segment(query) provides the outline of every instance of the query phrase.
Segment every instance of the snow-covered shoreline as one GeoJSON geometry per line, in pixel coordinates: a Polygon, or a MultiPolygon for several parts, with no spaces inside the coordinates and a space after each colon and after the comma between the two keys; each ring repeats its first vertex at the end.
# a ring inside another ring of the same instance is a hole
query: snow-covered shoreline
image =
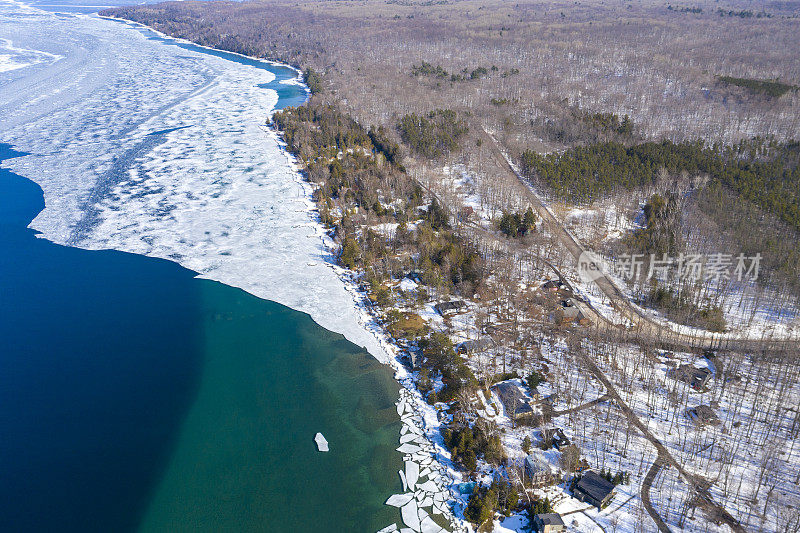
{"type": "MultiPolygon", "coordinates": [[[[416,387],[412,374],[400,361],[402,349],[393,342],[379,323],[378,318],[369,305],[368,295],[359,287],[358,280],[359,274],[339,266],[331,259],[325,263],[338,277],[351,297],[361,328],[370,334],[378,342],[383,359],[375,357],[394,370],[394,377],[401,387],[400,396],[397,405],[402,424],[398,450],[404,455],[404,470],[398,473],[403,483],[405,493],[392,496],[386,504],[401,508],[404,521],[413,531],[434,532],[441,531],[428,517],[432,514],[439,514],[449,522],[453,531],[468,531],[466,523],[455,515],[447,504],[454,499],[452,488],[458,475],[450,458],[450,452],[444,447],[441,431],[441,426],[436,409],[427,402],[416,387]],[[421,480],[427,476],[427,482],[420,481],[420,489],[415,490],[416,481],[409,484],[410,475],[421,480]],[[409,468],[416,473],[409,475],[409,468]]],[[[274,132],[289,164],[301,179],[311,199],[314,188],[303,176],[296,159],[288,150],[279,133],[274,132]]],[[[317,214],[315,205],[313,215],[319,231],[324,235],[327,231],[317,214]]],[[[399,531],[401,527],[393,524],[383,529],[378,533],[390,533],[399,531]]],[[[330,247],[330,258],[334,257],[333,241],[327,239],[323,244],[330,247]]]]}
{"type": "MultiPolygon", "coordinates": [[[[335,245],[326,235],[327,230],[319,218],[312,196],[315,189],[305,178],[294,157],[288,150],[279,132],[270,128],[262,127],[268,136],[272,137],[280,148],[294,177],[295,183],[302,188],[307,201],[309,217],[312,221],[315,235],[320,236],[320,244],[329,252],[322,264],[333,272],[351,298],[351,303],[361,330],[369,335],[376,343],[367,342],[362,345],[374,357],[394,370],[396,379],[402,387],[397,407],[403,423],[398,450],[404,453],[406,469],[420,464],[423,472],[431,470],[424,491],[417,491],[402,507],[404,520],[409,520],[406,525],[417,531],[437,531],[424,508],[430,508],[434,513],[442,515],[456,530],[464,530],[464,525],[450,510],[446,503],[451,500],[450,487],[454,481],[455,470],[449,459],[449,453],[443,445],[436,410],[426,402],[414,385],[411,373],[399,362],[400,350],[385,333],[370,308],[366,304],[366,295],[359,288],[355,274],[337,265],[334,259],[335,245]],[[403,437],[409,434],[416,435],[419,449],[414,455],[403,451],[403,446],[409,446],[409,440],[403,437]],[[410,511],[408,503],[413,501],[414,509],[410,511]],[[405,415],[401,407],[414,414],[405,415]],[[418,515],[419,522],[414,521],[412,515],[418,515]]],[[[284,82],[303,86],[310,97],[310,91],[301,80],[301,72],[297,68],[289,66],[299,73],[298,78],[284,82]]],[[[313,319],[327,329],[336,330],[314,312],[308,312],[313,319]]],[[[402,471],[398,474],[405,482],[403,486],[413,491],[414,486],[409,486],[406,472],[402,471]]],[[[235,54],[244,57],[282,66],[288,66],[277,62],[235,54]]],[[[350,340],[355,337],[354,332],[340,331],[350,340]]],[[[173,39],[144,25],[140,25],[167,39],[173,39]]],[[[399,530],[391,525],[381,531],[389,532],[399,530]]],[[[189,41],[178,40],[199,46],[189,41]]]]}
{"type": "MultiPolygon", "coordinates": [[[[31,178],[44,189],[46,207],[31,226],[52,242],[90,249],[112,249],[172,260],[208,279],[218,281],[306,313],[322,327],[341,334],[390,367],[403,388],[402,401],[422,415],[403,425],[428,439],[432,463],[449,457],[442,444],[436,412],[414,388],[410,374],[397,360],[398,352],[364,304],[353,274],[335,265],[334,245],[321,222],[312,199],[313,186],[308,183],[278,135],[264,123],[278,104],[277,92],[262,87],[276,79],[271,72],[209,54],[168,46],[148,39],[141,31],[107,18],[82,15],[59,17],[37,10],[26,10],[26,19],[16,22],[28,48],[45,50],[63,47],[63,56],[50,72],[44,64],[14,70],[31,78],[48,77],[58,82],[27,95],[31,105],[18,107],[6,97],[0,97],[0,110],[8,111],[0,121],[6,140],[28,155],[3,163],[19,174],[31,178]],[[88,54],[80,42],[91,42],[95,48],[88,54]]],[[[452,464],[436,468],[444,474],[437,485],[437,502],[448,501],[452,464]]],[[[225,52],[269,65],[293,68],[298,76],[284,82],[304,87],[299,69],[272,61],[225,52]]],[[[32,90],[23,77],[11,81],[11,94],[32,90]]],[[[204,47],[160,34],[163,39],[204,47]]]]}
{"type": "MultiPolygon", "coordinates": [[[[31,226],[51,241],[91,249],[114,249],[173,260],[207,278],[225,283],[307,313],[322,327],[340,333],[385,363],[387,356],[373,336],[361,330],[351,300],[338,275],[324,265],[329,261],[324,232],[314,219],[310,188],[295,167],[286,166],[275,136],[264,125],[277,103],[277,93],[259,86],[274,81],[275,75],[265,70],[149,41],[137,30],[98,17],[74,16],[74,23],[109,50],[108,56],[87,57],[75,46],[58,65],[92,96],[79,104],[90,111],[83,114],[72,101],[63,106],[58,89],[28,99],[52,102],[53,113],[41,117],[33,106],[8,112],[10,126],[5,132],[7,141],[30,155],[6,162],[7,166],[37,182],[44,189],[46,206],[31,226]],[[95,78],[84,74],[96,63],[112,66],[95,78]],[[81,228],[89,208],[96,213],[89,229],[81,228]],[[139,83],[126,93],[116,88],[132,79],[139,83]],[[64,169],[68,159],[76,179],[65,180],[64,169]],[[171,78],[157,84],[160,73],[170,72],[171,78]],[[151,134],[168,131],[154,140],[151,134]],[[158,100],[171,101],[167,107],[158,100]]],[[[36,10],[29,12],[34,24],[71,25],[49,13],[36,10]]],[[[247,58],[297,71],[293,84],[300,85],[300,72],[294,67],[258,58],[247,58]]]]}
{"type": "Polygon", "coordinates": [[[163,39],[178,43],[187,44],[200,48],[215,52],[222,52],[243,58],[264,63],[270,65],[288,68],[295,71],[297,75],[294,79],[285,81],[282,83],[296,85],[302,87],[306,92],[307,96],[311,96],[311,90],[304,84],[301,69],[295,66],[266,58],[258,57],[215,48],[193,42],[189,40],[170,36],[156,29],[141,23],[107,15],[96,15],[102,19],[119,22],[128,25],[136,26],[151,32],[163,39]]]}

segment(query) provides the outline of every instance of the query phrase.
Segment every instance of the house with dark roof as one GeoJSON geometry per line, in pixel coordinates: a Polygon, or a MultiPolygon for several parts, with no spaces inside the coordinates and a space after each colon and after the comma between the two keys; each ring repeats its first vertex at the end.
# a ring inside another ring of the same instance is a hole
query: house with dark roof
{"type": "Polygon", "coordinates": [[[561,310],[563,320],[568,321],[576,321],[580,315],[580,311],[577,307],[573,306],[564,306],[561,310]]]}
{"type": "Polygon", "coordinates": [[[558,315],[559,319],[562,323],[575,322],[583,325],[587,324],[587,318],[580,309],[575,300],[570,297],[562,302],[558,315]]]}
{"type": "Polygon", "coordinates": [[[524,395],[515,380],[510,380],[495,384],[492,389],[499,399],[504,408],[506,414],[512,421],[516,422],[533,417],[534,412],[529,400],[524,395]]]}
{"type": "Polygon", "coordinates": [[[461,300],[453,300],[455,301],[441,302],[434,305],[434,309],[441,315],[444,316],[451,313],[455,313],[461,310],[466,307],[466,303],[461,300]]]}
{"type": "Polygon", "coordinates": [[[478,339],[465,341],[457,345],[457,352],[461,354],[480,353],[486,351],[495,346],[494,340],[490,337],[486,336],[478,339]]]}
{"type": "Polygon", "coordinates": [[[561,516],[557,513],[547,513],[545,514],[538,514],[534,516],[533,522],[534,530],[540,533],[559,533],[565,530],[565,526],[561,516]]]}
{"type": "Polygon", "coordinates": [[[721,421],[712,408],[708,405],[699,405],[686,411],[687,416],[699,426],[717,426],[721,424],[721,421]]]}
{"type": "Polygon", "coordinates": [[[577,483],[573,491],[573,495],[580,501],[592,504],[600,509],[606,506],[610,502],[614,495],[614,485],[610,482],[593,471],[587,471],[577,483]]]}
{"type": "Polygon", "coordinates": [[[674,379],[681,381],[689,385],[696,390],[702,390],[707,384],[713,374],[708,368],[699,368],[689,364],[681,365],[673,371],[673,375],[674,379]]]}
{"type": "Polygon", "coordinates": [[[565,285],[560,279],[558,280],[549,280],[543,284],[541,288],[544,290],[548,290],[554,292],[558,291],[560,289],[565,285]]]}
{"type": "Polygon", "coordinates": [[[570,445],[570,441],[566,436],[561,428],[546,428],[541,430],[542,438],[544,442],[553,446],[557,449],[570,445]]]}

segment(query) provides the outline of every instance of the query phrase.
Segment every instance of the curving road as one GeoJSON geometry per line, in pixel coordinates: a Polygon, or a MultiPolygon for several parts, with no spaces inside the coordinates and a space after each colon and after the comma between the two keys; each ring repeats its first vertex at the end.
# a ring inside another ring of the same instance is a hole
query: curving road
{"type": "Polygon", "coordinates": [[[650,490],[654,481],[662,467],[661,457],[659,455],[646,474],[643,480],[640,493],[644,508],[648,514],[655,523],[658,529],[662,533],[671,533],[670,529],[657,512],[652,503],[650,496],[650,490]]]}
{"type": "Polygon", "coordinates": [[[651,433],[648,427],[638,417],[622,398],[611,381],[594,362],[579,349],[577,353],[588,370],[606,387],[606,393],[618,406],[631,424],[637,428],[643,435],[657,449],[658,457],[654,465],[647,474],[650,478],[649,482],[643,482],[642,491],[642,498],[648,512],[662,532],[669,530],[658,515],[650,502],[649,492],[652,482],[662,465],[667,465],[675,468],[688,485],[692,494],[697,495],[698,506],[705,510],[709,516],[716,518],[727,525],[736,533],[745,533],[744,529],[734,517],[711,497],[707,487],[699,483],[698,479],[687,471],[683,467],[671,454],[663,443],[651,433]],[[659,465],[655,471],[655,465],[659,465]]]}
{"type": "MultiPolygon", "coordinates": [[[[734,348],[752,350],[778,350],[797,349],[800,345],[800,339],[793,337],[768,339],[737,335],[712,333],[696,334],[681,332],[655,320],[629,299],[610,277],[604,274],[600,265],[592,263],[600,273],[594,281],[619,313],[635,325],[629,332],[640,339],[673,348],[695,350],[734,348]]],[[[590,251],[558,220],[532,188],[530,184],[517,170],[509,158],[500,148],[495,138],[479,125],[475,130],[482,131],[499,163],[523,184],[526,198],[554,235],[567,249],[573,257],[577,266],[580,259],[585,259],[590,251]]],[[[582,307],[593,317],[596,324],[620,332],[619,326],[613,324],[590,304],[583,302],[582,307]]]]}

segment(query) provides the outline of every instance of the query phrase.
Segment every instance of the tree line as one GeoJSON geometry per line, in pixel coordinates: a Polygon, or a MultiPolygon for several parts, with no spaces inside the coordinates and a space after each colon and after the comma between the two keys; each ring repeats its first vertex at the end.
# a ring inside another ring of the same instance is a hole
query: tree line
{"type": "MultiPolygon", "coordinates": [[[[471,70],[464,67],[460,73],[450,73],[438,64],[436,66],[423,60],[419,66],[415,64],[411,66],[411,74],[416,77],[420,76],[424,76],[452,82],[456,82],[480,79],[489,75],[490,72],[494,74],[500,70],[496,65],[492,65],[489,69],[483,66],[479,66],[471,70]]],[[[519,69],[515,68],[502,71],[501,77],[505,78],[519,73],[519,69]]]]}
{"type": "Polygon", "coordinates": [[[727,85],[731,85],[744,88],[754,94],[764,95],[775,98],[779,98],[790,91],[796,91],[800,90],[799,86],[783,83],[778,81],[744,78],[740,78],[729,76],[718,76],[719,81],[727,85]]]}
{"type": "Polygon", "coordinates": [[[673,176],[683,173],[709,176],[712,183],[719,183],[795,228],[800,230],[800,142],[778,143],[770,139],[757,138],[731,146],[707,145],[701,141],[674,143],[670,141],[640,143],[628,147],[618,142],[601,143],[571,148],[562,153],[539,154],[527,149],[522,155],[522,171],[527,178],[536,179],[547,185],[559,198],[578,204],[590,203],[618,189],[631,190],[655,184],[664,171],[673,176]]]}

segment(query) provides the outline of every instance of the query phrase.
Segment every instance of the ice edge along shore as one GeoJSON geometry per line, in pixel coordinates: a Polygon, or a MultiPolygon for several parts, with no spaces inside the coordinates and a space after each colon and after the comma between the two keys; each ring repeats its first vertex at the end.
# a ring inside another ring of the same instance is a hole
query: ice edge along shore
{"type": "MultiPolygon", "coordinates": [[[[431,532],[440,530],[429,517],[425,507],[443,516],[454,529],[463,529],[463,525],[452,513],[447,503],[453,499],[449,489],[454,471],[447,452],[441,444],[440,426],[434,409],[425,402],[414,386],[410,372],[397,361],[399,350],[384,333],[376,318],[363,303],[365,295],[359,291],[354,274],[334,264],[335,245],[327,236],[312,200],[313,186],[304,177],[279,135],[262,124],[258,125],[262,135],[271,136],[287,159],[291,178],[302,191],[301,204],[309,221],[310,241],[316,240],[319,248],[326,251],[321,262],[334,273],[334,277],[347,294],[354,320],[331,320],[329,309],[314,305],[315,299],[301,300],[284,292],[274,299],[264,286],[254,287],[247,275],[237,280],[232,278],[245,271],[216,271],[202,267],[208,258],[199,258],[193,262],[189,256],[177,261],[198,272],[198,276],[239,287],[260,297],[269,298],[309,314],[313,320],[325,328],[342,334],[352,342],[362,346],[379,361],[390,366],[402,388],[397,405],[402,424],[398,451],[403,454],[405,467],[399,474],[406,492],[392,497],[387,503],[399,507],[405,524],[415,531],[431,532]],[[398,497],[405,501],[398,506],[398,497]]],[[[166,247],[143,249],[137,239],[113,234],[114,222],[133,222],[122,214],[79,246],[91,248],[110,248],[164,258],[166,247]]],[[[296,78],[282,82],[302,86],[308,98],[310,91],[303,83],[300,70],[296,67],[265,59],[223,51],[230,54],[267,64],[291,68],[297,73],[296,78]]],[[[133,27],[142,27],[168,41],[188,44],[209,50],[219,50],[180,39],[175,39],[146,26],[111,17],[96,17],[133,27]]],[[[40,220],[40,228],[46,238],[52,236],[55,230],[40,220]]],[[[106,205],[105,215],[111,215],[114,207],[106,205]]],[[[91,18],[83,14],[70,14],[77,18],[91,18]]],[[[397,526],[390,526],[383,531],[395,531],[397,526]]],[[[179,134],[168,134],[172,141],[179,134]]],[[[152,117],[144,125],[153,123],[152,117]]],[[[274,112],[274,103],[268,114],[274,112]]],[[[328,290],[335,288],[328,283],[328,290]]]]}

